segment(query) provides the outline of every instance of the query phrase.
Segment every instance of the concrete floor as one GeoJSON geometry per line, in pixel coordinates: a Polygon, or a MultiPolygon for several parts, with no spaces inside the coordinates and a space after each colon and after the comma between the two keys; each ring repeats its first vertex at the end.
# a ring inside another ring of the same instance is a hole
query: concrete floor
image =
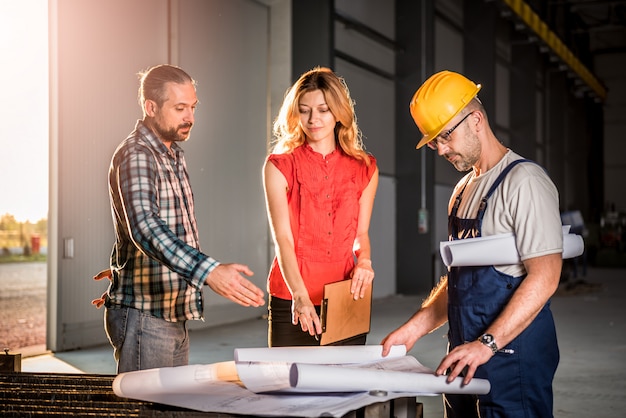
{"type": "MultiPolygon", "coordinates": [[[[555,399],[554,414],[556,418],[577,417],[614,418],[626,416],[626,296],[626,270],[590,268],[581,285],[575,286],[568,291],[564,284],[552,301],[561,351],[561,360],[554,384],[555,399]]],[[[234,347],[266,347],[266,320],[258,319],[231,325],[191,332],[190,364],[206,364],[233,359],[234,347]]],[[[68,352],[35,356],[22,359],[22,370],[26,372],[53,372],[115,374],[115,366],[111,348],[108,345],[68,352]]],[[[368,344],[378,344],[384,336],[406,320],[420,304],[425,295],[413,296],[398,296],[374,300],[373,307],[372,330],[368,338],[368,344]]],[[[444,327],[421,339],[409,353],[426,366],[435,369],[444,354],[446,345],[445,334],[448,327],[444,327]]],[[[443,417],[441,396],[418,398],[424,405],[424,417],[443,417]]]]}

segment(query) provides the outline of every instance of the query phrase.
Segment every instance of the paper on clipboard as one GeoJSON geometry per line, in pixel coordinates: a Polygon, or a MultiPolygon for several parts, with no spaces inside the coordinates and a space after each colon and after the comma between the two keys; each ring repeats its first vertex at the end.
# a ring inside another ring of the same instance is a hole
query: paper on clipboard
{"type": "Polygon", "coordinates": [[[320,341],[320,345],[325,345],[340,341],[360,335],[369,333],[371,324],[371,314],[372,286],[367,289],[364,297],[354,300],[353,294],[350,294],[351,280],[345,280],[325,285],[324,290],[324,295],[321,309],[322,333],[320,341]]]}

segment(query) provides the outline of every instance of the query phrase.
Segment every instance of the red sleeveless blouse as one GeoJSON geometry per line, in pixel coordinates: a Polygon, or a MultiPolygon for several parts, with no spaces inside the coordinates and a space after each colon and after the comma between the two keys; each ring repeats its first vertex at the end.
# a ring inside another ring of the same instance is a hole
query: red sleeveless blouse
{"type": "MultiPolygon", "coordinates": [[[[267,159],[274,164],[287,179],[288,187],[287,194],[291,227],[299,269],[313,304],[320,305],[323,297],[323,288],[325,284],[347,279],[355,263],[353,246],[356,235],[359,209],[359,200],[376,169],[376,159],[370,155],[371,165],[366,164],[347,155],[339,148],[325,157],[313,150],[307,143],[288,154],[270,154],[267,159]]],[[[291,296],[275,256],[268,277],[268,290],[271,295],[283,299],[291,300],[291,296]]]]}

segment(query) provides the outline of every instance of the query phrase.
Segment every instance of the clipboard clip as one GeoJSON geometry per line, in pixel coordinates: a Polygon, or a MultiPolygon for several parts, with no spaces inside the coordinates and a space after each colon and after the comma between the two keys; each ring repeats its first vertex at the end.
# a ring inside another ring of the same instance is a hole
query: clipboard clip
{"type": "Polygon", "coordinates": [[[322,301],[320,311],[320,316],[322,331],[322,333],[326,332],[327,314],[328,303],[328,299],[324,298],[322,301]]]}

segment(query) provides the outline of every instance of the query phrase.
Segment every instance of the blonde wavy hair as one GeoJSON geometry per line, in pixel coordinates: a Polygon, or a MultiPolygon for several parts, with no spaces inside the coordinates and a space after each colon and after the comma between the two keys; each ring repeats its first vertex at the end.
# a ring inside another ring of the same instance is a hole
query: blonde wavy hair
{"type": "Polygon", "coordinates": [[[342,150],[348,155],[356,159],[363,161],[369,166],[370,159],[364,148],[361,131],[358,127],[354,107],[354,103],[350,96],[349,90],[344,79],[336,75],[332,70],[322,67],[317,67],[301,75],[301,76],[287,91],[281,108],[273,126],[274,139],[272,145],[272,152],[279,154],[289,153],[299,146],[305,143],[306,138],[300,124],[299,104],[300,98],[305,94],[317,90],[322,91],[329,109],[337,121],[335,129],[335,138],[342,150]]]}

